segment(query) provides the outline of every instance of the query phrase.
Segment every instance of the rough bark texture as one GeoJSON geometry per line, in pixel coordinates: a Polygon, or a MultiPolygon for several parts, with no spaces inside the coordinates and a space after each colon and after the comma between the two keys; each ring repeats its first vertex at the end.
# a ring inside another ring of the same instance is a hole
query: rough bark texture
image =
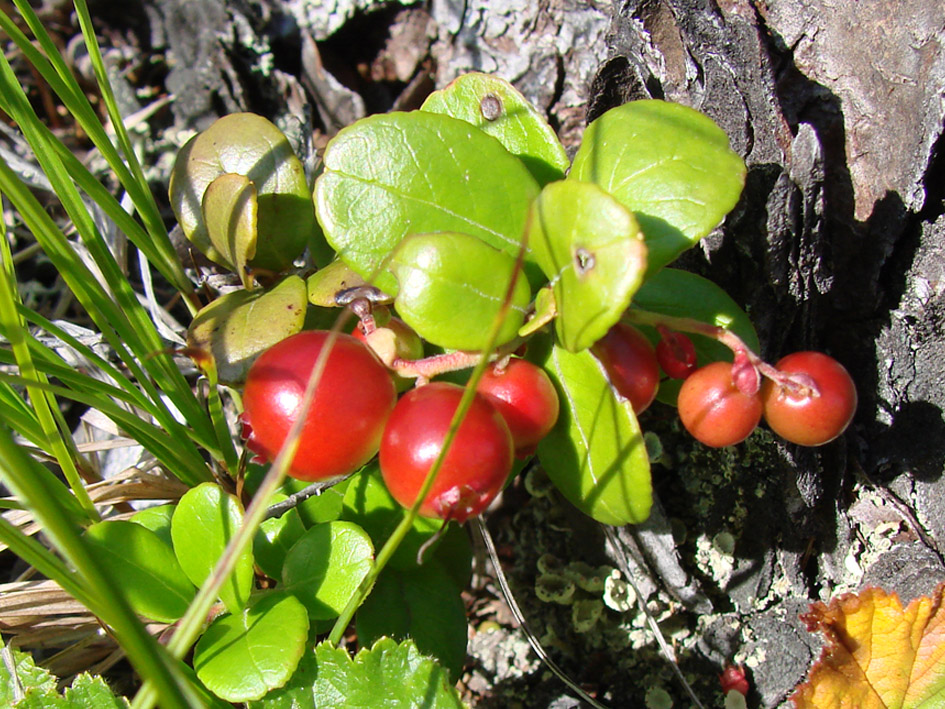
{"type": "MultiPolygon", "coordinates": [[[[796,349],[824,349],[849,366],[862,397],[855,425],[843,440],[812,452],[781,444],[762,431],[735,452],[707,452],[680,435],[668,414],[653,413],[643,424],[661,434],[669,465],[655,467],[662,510],[642,530],[621,530],[622,549],[588,548],[595,532],[558,506],[524,497],[493,519],[496,534],[516,550],[513,579],[524,596],[535,581],[535,560],[545,551],[595,564],[628,554],[636,580],[667,615],[667,633],[679,631],[680,661],[705,680],[697,688],[706,704],[718,703],[714,672],[734,656],[748,663],[754,692],[749,702],[775,707],[802,678],[818,646],[796,618],[812,600],[873,583],[899,592],[905,600],[930,591],[945,575],[945,484],[941,478],[945,453],[945,366],[945,159],[941,140],[945,109],[945,4],[923,0],[853,3],[840,0],[645,0],[582,2],[567,0],[435,0],[427,4],[245,0],[146,0],[139,30],[144,47],[167,58],[166,87],[174,93],[172,125],[180,133],[204,127],[219,114],[248,108],[274,117],[304,147],[371,111],[415,107],[431,89],[468,70],[492,71],[510,80],[547,113],[569,151],[576,148],[586,121],[627,100],[649,96],[682,102],[707,113],[721,125],[750,167],[744,197],[722,227],[680,263],[714,279],[750,311],[769,360],[796,349]]],[[[647,686],[661,686],[683,699],[652,644],[629,649],[575,633],[546,603],[524,601],[533,623],[569,671],[605,693],[612,706],[640,706],[647,686]]],[[[469,687],[501,707],[517,695],[528,706],[570,706],[561,689],[521,656],[521,638],[508,633],[504,642],[474,640],[479,660],[466,679],[469,687]]]]}

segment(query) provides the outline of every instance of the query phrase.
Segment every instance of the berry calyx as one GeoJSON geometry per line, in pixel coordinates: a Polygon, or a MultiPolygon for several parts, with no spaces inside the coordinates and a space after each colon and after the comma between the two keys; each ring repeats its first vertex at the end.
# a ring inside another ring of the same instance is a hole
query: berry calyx
{"type": "MultiPolygon", "coordinates": [[[[501,490],[511,469],[513,454],[512,436],[501,415],[483,395],[476,394],[445,457],[430,491],[421,504],[420,515],[461,522],[482,512],[501,490]]],[[[453,416],[458,408],[464,388],[448,382],[435,382],[408,391],[397,404],[386,425],[380,447],[380,465],[382,476],[391,495],[404,507],[410,507],[414,502],[427,475],[442,449],[453,416]]]]}
{"type": "Polygon", "coordinates": [[[762,402],[759,394],[749,395],[740,390],[733,379],[732,364],[727,362],[714,362],[694,371],[683,383],[677,399],[679,417],[687,431],[702,443],[711,447],[722,447],[736,444],[747,438],[760,422],[762,411],[762,402]]]}
{"type": "Polygon", "coordinates": [[[512,435],[516,456],[521,458],[533,454],[539,441],[547,435],[557,420],[559,412],[559,399],[553,384],[543,369],[526,360],[513,358],[502,369],[494,365],[487,368],[478,382],[477,391],[488,399],[503,417],[512,435]]]}
{"type": "Polygon", "coordinates": [[[670,330],[663,326],[656,326],[661,338],[656,347],[655,351],[658,363],[662,369],[670,378],[679,379],[685,379],[697,368],[697,354],[692,340],[684,334],[670,330]]]}
{"type": "Polygon", "coordinates": [[[607,334],[592,346],[591,351],[603,366],[613,387],[620,395],[629,400],[635,413],[640,414],[650,405],[655,398],[659,382],[659,367],[653,347],[644,335],[635,328],[624,323],[618,323],[609,330],[607,334]]]}
{"type": "Polygon", "coordinates": [[[804,351],[786,355],[774,367],[784,377],[782,382],[766,378],[761,389],[765,420],[774,432],[788,441],[805,446],[819,446],[832,441],[844,432],[852,420],[857,406],[857,392],[853,381],[846,369],[833,358],[820,352],[804,351]]]}
{"type": "MultiPolygon", "coordinates": [[[[327,357],[324,369],[302,427],[297,449],[288,471],[290,476],[307,481],[322,481],[346,475],[358,469],[375,455],[379,447],[385,423],[396,402],[396,393],[388,370],[368,347],[350,335],[338,334],[327,357]]],[[[264,352],[249,369],[243,396],[244,411],[241,417],[247,447],[267,462],[275,459],[297,417],[308,381],[317,359],[330,334],[326,331],[304,331],[283,340],[264,352]]]]}

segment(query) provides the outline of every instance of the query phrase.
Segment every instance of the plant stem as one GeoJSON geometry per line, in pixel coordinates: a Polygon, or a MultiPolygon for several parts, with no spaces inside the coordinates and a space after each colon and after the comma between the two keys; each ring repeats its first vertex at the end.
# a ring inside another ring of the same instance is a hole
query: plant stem
{"type": "Polygon", "coordinates": [[[678,331],[701,335],[718,341],[732,350],[737,360],[743,358],[762,375],[775,382],[794,396],[819,396],[819,392],[812,379],[782,372],[766,362],[748,347],[740,337],[726,328],[690,318],[666,315],[631,307],[623,314],[623,319],[631,323],[657,328],[661,326],[678,331]]]}

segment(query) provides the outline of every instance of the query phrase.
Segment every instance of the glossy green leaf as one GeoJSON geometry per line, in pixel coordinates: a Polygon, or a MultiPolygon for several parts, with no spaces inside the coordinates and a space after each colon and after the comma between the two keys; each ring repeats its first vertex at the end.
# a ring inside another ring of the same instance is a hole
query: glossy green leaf
{"type": "Polygon", "coordinates": [[[246,374],[258,355],[271,346],[302,329],[306,313],[307,302],[306,284],[300,277],[293,275],[287,277],[269,291],[236,290],[221,296],[199,311],[188,329],[187,342],[189,347],[210,355],[216,364],[218,380],[223,383],[238,384],[244,381],[246,374]]]}
{"type": "Polygon", "coordinates": [[[528,280],[520,272],[516,277],[516,259],[472,236],[460,233],[434,233],[409,236],[398,246],[387,267],[399,283],[399,293],[394,302],[399,316],[426,341],[445,348],[476,351],[484,348],[493,322],[500,312],[510,284],[515,279],[511,302],[496,343],[500,345],[513,339],[523,323],[530,296],[528,280]]]}
{"type": "Polygon", "coordinates": [[[540,461],[557,488],[576,507],[601,523],[613,525],[636,524],[647,520],[652,502],[652,491],[648,457],[639,425],[628,402],[617,399],[601,366],[588,349],[574,354],[557,345],[548,348],[546,343],[537,342],[536,354],[558,390],[561,407],[558,421],[549,435],[539,443],[538,454],[540,461]]]}
{"type": "Polygon", "coordinates": [[[146,508],[135,513],[128,521],[138,524],[154,532],[167,544],[169,548],[173,548],[173,544],[170,531],[171,525],[171,520],[176,507],[174,504],[167,504],[146,508]]]}
{"type": "MultiPolygon", "coordinates": [[[[185,573],[195,585],[201,586],[216,565],[228,542],[236,533],[242,522],[243,510],[235,496],[226,493],[215,483],[204,483],[189,490],[180,500],[172,519],[171,531],[174,551],[185,573]]],[[[237,613],[247,604],[253,583],[253,558],[251,550],[247,550],[240,557],[233,572],[220,589],[220,598],[231,613],[237,613]]]]}
{"type": "Polygon", "coordinates": [[[336,294],[347,289],[365,285],[364,279],[352,270],[341,259],[336,259],[328,265],[309,276],[306,282],[308,301],[314,305],[328,308],[337,307],[336,294]]]}
{"type": "Polygon", "coordinates": [[[537,261],[552,285],[557,316],[555,326],[558,342],[572,353],[588,348],[604,335],[618,320],[642,282],[646,267],[647,249],[636,221],[626,208],[594,184],[568,180],[556,182],[546,186],[534,204],[528,230],[528,242],[537,261]]]}
{"type": "Polygon", "coordinates": [[[256,254],[258,207],[255,186],[246,176],[227,172],[213,180],[205,191],[202,202],[202,211],[210,242],[213,248],[232,268],[241,279],[245,287],[253,288],[254,281],[248,265],[256,254]]]}
{"type": "Polygon", "coordinates": [[[457,77],[442,90],[434,91],[421,106],[421,110],[448,115],[466,121],[499,140],[507,150],[524,162],[540,185],[564,178],[570,162],[564,149],[545,117],[516,89],[508,81],[493,75],[471,72],[457,77]]]}
{"type": "Polygon", "coordinates": [[[283,588],[297,597],[304,604],[312,620],[324,620],[337,617],[344,608],[371,567],[374,551],[370,538],[367,533],[356,524],[343,521],[336,521],[317,525],[308,530],[290,550],[285,560],[282,574],[283,588]]]}
{"type": "MultiPolygon", "coordinates": [[[[230,174],[245,176],[254,186],[258,206],[255,250],[249,263],[254,266],[275,271],[287,269],[317,232],[312,201],[301,162],[294,154],[288,141],[278,128],[263,117],[249,113],[237,113],[220,118],[207,129],[190,140],[179,152],[171,175],[169,192],[172,207],[184,233],[199,250],[218,263],[235,270],[236,266],[227,253],[214,246],[203,214],[206,189],[220,176],[230,174]]],[[[222,214],[215,211],[215,219],[226,221],[222,214]]]]}
{"type": "Polygon", "coordinates": [[[466,656],[467,640],[467,623],[461,590],[440,562],[431,558],[421,566],[408,571],[387,567],[379,577],[370,595],[358,610],[356,620],[359,643],[367,647],[385,635],[398,640],[412,639],[422,653],[435,657],[451,674],[453,681],[460,677],[466,656]]]}
{"type": "Polygon", "coordinates": [[[686,106],[658,100],[642,100],[628,103],[608,111],[589,125],[573,163],[569,178],[598,184],[632,211],[644,232],[649,250],[648,267],[650,274],[657,271],[710,232],[736,204],[744,185],[746,170],[743,160],[730,149],[727,136],[710,118],[686,106]]]}
{"type": "MultiPolygon", "coordinates": [[[[281,578],[283,564],[286,556],[291,548],[305,533],[306,529],[296,508],[288,510],[280,516],[264,520],[260,525],[254,538],[253,549],[254,559],[261,570],[271,578],[276,579],[281,578]]],[[[271,497],[271,505],[287,499],[285,495],[276,493],[271,497]]]]}
{"type": "MultiPolygon", "coordinates": [[[[692,273],[671,268],[666,268],[648,279],[634,297],[633,305],[641,309],[672,316],[690,318],[729,329],[741,338],[750,349],[757,352],[760,348],[758,337],[748,316],[728,294],[712,281],[692,273]]],[[[730,361],[734,358],[731,350],[714,339],[687,332],[695,347],[699,364],[703,365],[713,361],[730,361]]],[[[681,380],[664,380],[657,393],[658,400],[675,406],[681,380]]],[[[651,328],[635,325],[656,343],[660,336],[651,328]]]]}
{"type": "Polygon", "coordinates": [[[530,202],[537,196],[539,187],[523,164],[494,139],[464,121],[423,111],[370,116],[340,131],[328,144],[324,157],[325,172],[316,181],[315,200],[318,217],[330,244],[353,270],[364,276],[385,292],[396,296],[396,282],[391,274],[381,272],[386,258],[398,243],[409,234],[454,231],[470,234],[511,255],[517,254],[530,202]]]}
{"type": "Polygon", "coordinates": [[[272,690],[283,686],[294,673],[305,650],[309,627],[308,617],[304,607],[292,594],[268,591],[258,594],[247,607],[238,613],[225,615],[215,619],[197,642],[194,652],[194,667],[199,678],[214,694],[230,702],[240,702],[262,698],[272,690]]]}
{"type": "Polygon", "coordinates": [[[163,622],[173,622],[182,617],[196,593],[194,585],[185,574],[171,548],[154,532],[141,525],[126,521],[105,521],[90,526],[84,534],[85,541],[93,548],[98,559],[112,578],[119,582],[118,586],[135,612],[150,619],[163,622]]]}
{"type": "MultiPolygon", "coordinates": [[[[406,515],[404,508],[391,496],[383,482],[378,465],[376,461],[368,464],[362,472],[350,482],[344,500],[342,518],[358,525],[370,536],[376,548],[380,548],[387,540],[406,515]]],[[[442,525],[441,521],[418,516],[400,545],[388,563],[395,568],[412,569],[417,568],[416,557],[420,547],[430,539],[442,525]]]]}
{"type": "Polygon", "coordinates": [[[352,658],[344,648],[337,648],[327,643],[317,645],[314,652],[304,656],[295,675],[286,686],[273,692],[262,701],[249,704],[250,709],[374,709],[380,707],[422,707],[426,709],[463,709],[464,705],[452,684],[447,671],[432,660],[422,655],[411,640],[399,644],[388,637],[375,643],[371,649],[362,649],[352,658]]]}

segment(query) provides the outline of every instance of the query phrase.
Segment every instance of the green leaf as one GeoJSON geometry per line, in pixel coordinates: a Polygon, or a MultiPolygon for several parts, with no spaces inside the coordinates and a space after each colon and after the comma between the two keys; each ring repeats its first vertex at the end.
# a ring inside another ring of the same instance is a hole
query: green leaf
{"type": "Polygon", "coordinates": [[[237,290],[221,296],[200,310],[188,328],[187,337],[188,347],[198,350],[212,357],[216,365],[218,380],[225,384],[241,384],[256,357],[271,346],[302,329],[306,313],[306,283],[299,277],[291,274],[269,291],[237,290]]]}
{"type": "Polygon", "coordinates": [[[328,144],[324,157],[324,171],[315,184],[316,212],[328,240],[346,264],[386,293],[397,295],[396,282],[392,275],[381,272],[387,256],[407,234],[452,231],[470,234],[513,256],[517,254],[530,202],[537,196],[539,187],[521,161],[507,151],[498,141],[462,120],[416,110],[410,113],[392,113],[368,117],[340,131],[328,144]]]}
{"type": "MultiPolygon", "coordinates": [[[[273,579],[281,578],[283,564],[286,556],[293,545],[305,534],[306,529],[296,508],[285,511],[281,516],[264,520],[260,525],[254,538],[253,551],[255,561],[263,572],[273,579]]],[[[276,493],[270,499],[270,504],[274,504],[286,499],[285,495],[276,493]]]]}
{"type": "Polygon", "coordinates": [[[222,699],[232,702],[260,699],[272,690],[283,686],[292,676],[305,650],[309,627],[308,617],[304,607],[292,594],[269,591],[256,595],[248,607],[237,613],[221,616],[210,625],[194,647],[194,666],[197,675],[207,688],[222,699]]]}
{"type": "Polygon", "coordinates": [[[636,221],[626,208],[594,184],[567,180],[547,185],[534,204],[528,230],[528,242],[537,261],[552,285],[557,314],[555,325],[558,340],[568,351],[575,352],[588,348],[604,335],[618,320],[642,282],[646,266],[647,249],[636,221]]]}
{"type": "Polygon", "coordinates": [[[390,638],[380,639],[371,649],[361,649],[353,658],[343,649],[324,643],[317,645],[314,653],[305,654],[296,674],[285,687],[268,695],[263,702],[249,704],[251,709],[374,709],[378,707],[423,707],[427,709],[460,709],[464,706],[456,690],[452,687],[447,671],[420,653],[415,644],[409,640],[398,644],[390,638]]]}
{"type": "Polygon", "coordinates": [[[173,543],[171,535],[171,522],[176,506],[175,504],[167,504],[146,508],[135,513],[128,521],[141,525],[155,533],[167,544],[169,548],[173,548],[173,543]]]}
{"type": "Polygon", "coordinates": [[[589,125],[574,160],[569,178],[598,184],[634,213],[645,235],[649,250],[648,271],[654,273],[709,233],[736,204],[744,184],[746,169],[743,160],[730,149],[727,136],[710,118],[688,107],[658,100],[640,100],[610,110],[589,125]]]}
{"type": "Polygon", "coordinates": [[[349,522],[335,521],[314,526],[291,548],[285,560],[282,574],[283,588],[297,597],[304,604],[312,620],[325,620],[337,617],[357,590],[358,586],[371,568],[374,550],[369,536],[358,526],[349,522]]]}
{"type": "Polygon", "coordinates": [[[508,151],[523,161],[540,185],[564,178],[570,162],[564,149],[545,117],[516,89],[504,79],[488,74],[471,72],[459,76],[443,89],[433,92],[423,103],[421,110],[447,115],[466,121],[499,140],[508,151]]]}
{"type": "MultiPolygon", "coordinates": [[[[236,533],[242,522],[243,510],[235,496],[226,493],[215,483],[204,483],[189,490],[180,500],[172,519],[171,531],[174,551],[185,573],[196,586],[201,586],[215,567],[228,542],[236,533]]],[[[253,553],[248,549],[239,559],[232,574],[220,589],[220,598],[231,613],[238,613],[247,603],[253,584],[253,553]]]]}
{"type": "Polygon", "coordinates": [[[399,284],[399,293],[394,302],[399,316],[424,339],[431,343],[448,349],[479,350],[484,348],[493,321],[500,313],[510,283],[516,278],[509,307],[496,344],[501,345],[514,338],[523,322],[530,295],[528,280],[521,273],[516,276],[516,259],[506,253],[497,250],[475,237],[460,233],[433,233],[412,235],[399,244],[388,266],[399,284]]]}
{"type": "Polygon", "coordinates": [[[648,457],[638,423],[628,402],[617,399],[600,364],[587,349],[574,355],[556,344],[549,348],[544,342],[546,350],[535,354],[556,386],[561,405],[558,421],[549,435],[538,444],[538,456],[549,476],[561,493],[579,509],[599,522],[612,525],[637,524],[647,520],[652,502],[652,491],[648,457]]]}
{"type": "Polygon", "coordinates": [[[126,521],[105,521],[89,526],[84,536],[111,578],[120,580],[119,587],[136,613],[157,621],[174,622],[183,616],[196,591],[175,557],[173,551],[158,534],[141,525],[126,521]]]}
{"type": "MultiPolygon", "coordinates": [[[[199,250],[218,263],[235,270],[236,264],[229,257],[235,254],[222,251],[214,245],[204,217],[204,201],[207,188],[220,176],[230,174],[246,176],[255,188],[258,211],[255,251],[250,260],[252,266],[275,271],[285,270],[301,252],[316,230],[312,200],[302,166],[284,135],[271,122],[260,116],[249,113],[237,113],[220,118],[207,129],[190,140],[179,152],[171,176],[169,189],[171,204],[184,233],[199,250]]],[[[214,217],[220,225],[226,222],[224,215],[214,210],[214,217]]]]}
{"type": "Polygon", "coordinates": [[[15,706],[20,709],[124,709],[130,705],[125,698],[116,696],[101,676],[92,676],[87,673],[82,673],[73,680],[71,687],[65,689],[61,696],[54,688],[46,691],[35,688],[28,691],[23,699],[15,704],[11,703],[3,706],[15,706]]]}
{"type": "MultiPolygon", "coordinates": [[[[5,650],[10,653],[15,669],[16,676],[23,690],[35,689],[39,694],[56,693],[56,677],[43,668],[36,665],[30,654],[12,647],[5,650]]],[[[14,706],[14,683],[6,663],[0,662],[0,706],[9,707],[14,706]]]]}
{"type": "MultiPolygon", "coordinates": [[[[758,337],[750,318],[729,295],[712,281],[692,273],[671,268],[666,268],[649,278],[634,296],[633,305],[645,310],[672,316],[690,318],[729,329],[741,338],[750,349],[757,352],[760,348],[758,337]]],[[[686,332],[694,344],[700,366],[715,361],[730,361],[734,358],[731,350],[714,339],[686,332]]],[[[681,383],[679,379],[662,381],[656,396],[661,401],[674,406],[681,383]]],[[[656,343],[660,337],[654,329],[634,324],[656,343]]]]}
{"type": "Polygon", "coordinates": [[[258,206],[256,191],[252,182],[245,175],[226,173],[215,178],[207,188],[203,196],[201,208],[209,239],[213,248],[233,269],[240,278],[246,288],[253,288],[254,281],[248,265],[256,254],[258,206]]]}
{"type": "MultiPolygon", "coordinates": [[[[358,525],[370,536],[376,548],[380,548],[387,540],[406,515],[406,510],[391,496],[383,482],[378,465],[376,461],[367,465],[357,477],[351,480],[345,496],[342,518],[358,525]]],[[[442,525],[442,521],[417,516],[408,532],[388,563],[395,568],[417,569],[416,557],[420,547],[430,539],[442,525]]]]}
{"type": "Polygon", "coordinates": [[[306,282],[308,301],[313,305],[328,308],[337,307],[336,294],[346,289],[365,285],[364,279],[352,270],[341,259],[337,259],[307,278],[306,282]]]}
{"type": "Polygon", "coordinates": [[[408,571],[387,567],[379,577],[373,590],[357,612],[356,623],[359,644],[369,646],[382,637],[388,636],[398,640],[413,639],[421,653],[435,657],[450,673],[454,681],[460,677],[466,656],[467,640],[467,622],[460,589],[440,562],[430,558],[421,566],[408,571]]]}
{"type": "MultiPolygon", "coordinates": [[[[332,521],[340,518],[345,494],[351,478],[341,481],[324,490],[320,494],[311,496],[299,503],[295,508],[306,528],[325,522],[332,521]]],[[[269,466],[249,464],[244,481],[244,490],[251,495],[255,495],[265,475],[269,471],[269,466]]],[[[300,492],[309,487],[312,483],[287,477],[280,488],[281,493],[287,496],[300,492]]]]}

